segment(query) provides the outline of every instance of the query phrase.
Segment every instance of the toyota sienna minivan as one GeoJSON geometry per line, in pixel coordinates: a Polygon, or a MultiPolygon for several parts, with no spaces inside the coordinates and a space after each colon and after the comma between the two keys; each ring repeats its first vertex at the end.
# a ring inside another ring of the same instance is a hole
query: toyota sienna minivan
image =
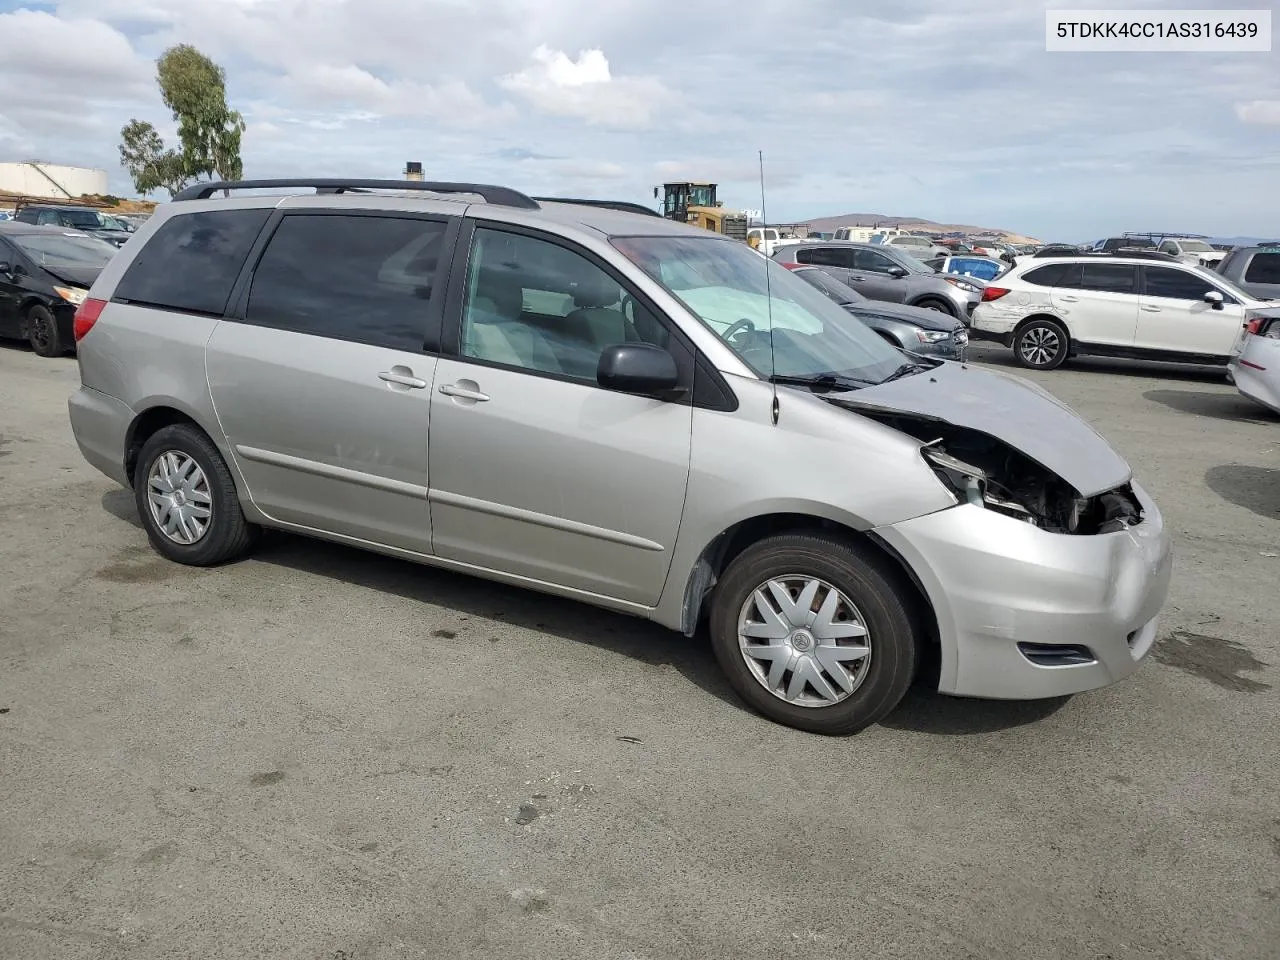
{"type": "Polygon", "coordinates": [[[994,698],[1049,698],[1100,687],[1130,675],[1152,648],[1171,573],[1170,541],[1158,509],[1108,443],[1051,395],[1016,377],[904,352],[848,318],[839,305],[745,244],[619,203],[532,198],[507,188],[470,184],[313,180],[198,184],[160,208],[97,280],[74,320],[82,385],[69,402],[73,432],[87,461],[131,490],[154,549],[177,563],[208,566],[243,557],[261,528],[278,528],[554,594],[651,620],[691,637],[705,621],[717,659],[742,700],[772,720],[819,733],[853,733],[889,714],[918,673],[946,694],[994,698]]]}

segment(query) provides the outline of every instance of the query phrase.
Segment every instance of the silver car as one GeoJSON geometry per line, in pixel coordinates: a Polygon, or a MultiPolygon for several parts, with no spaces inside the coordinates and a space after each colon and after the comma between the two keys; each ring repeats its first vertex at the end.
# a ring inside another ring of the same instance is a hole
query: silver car
{"type": "Polygon", "coordinates": [[[940,274],[907,252],[887,245],[844,242],[799,243],[775,251],[774,259],[785,264],[800,264],[820,267],[867,298],[940,311],[967,322],[979,302],[986,283],[976,278],[940,274]]]}
{"type": "Polygon", "coordinates": [[[1280,317],[1258,316],[1248,322],[1237,354],[1229,362],[1230,377],[1241,395],[1280,415],[1280,317]]]}
{"type": "Polygon", "coordinates": [[[69,401],[73,433],[86,460],[131,490],[154,549],[178,563],[206,566],[241,558],[264,526],[314,536],[591,603],[693,636],[703,622],[728,680],[748,704],[778,722],[827,734],[855,732],[891,712],[925,663],[941,692],[995,698],[1056,697],[1101,686],[1130,675],[1151,649],[1170,576],[1172,549],[1159,511],[1106,441],[1049,394],[1018,378],[930,358],[904,356],[814,288],[742,243],[685,225],[591,202],[535,200],[507,188],[468,184],[312,180],[197,184],[160,208],[96,282],[74,321],[82,385],[69,401]]]}

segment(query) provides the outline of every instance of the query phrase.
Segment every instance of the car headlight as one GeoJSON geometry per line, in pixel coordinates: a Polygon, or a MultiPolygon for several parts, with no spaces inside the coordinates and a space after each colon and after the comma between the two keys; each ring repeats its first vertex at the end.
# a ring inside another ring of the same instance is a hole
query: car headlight
{"type": "Polygon", "coordinates": [[[979,292],[979,288],[974,285],[954,276],[943,277],[947,282],[968,293],[975,293],[979,292]]]}
{"type": "Polygon", "coordinates": [[[916,334],[919,340],[923,343],[937,343],[950,338],[952,333],[945,331],[939,331],[917,330],[916,334]]]}
{"type": "Polygon", "coordinates": [[[77,306],[81,305],[87,296],[88,290],[81,288],[74,287],[54,286],[53,289],[62,299],[73,305],[77,306]]]}
{"type": "Polygon", "coordinates": [[[984,505],[983,499],[987,482],[987,475],[982,469],[955,458],[936,446],[925,446],[920,449],[923,456],[946,486],[954,493],[968,503],[980,507],[984,505]]]}

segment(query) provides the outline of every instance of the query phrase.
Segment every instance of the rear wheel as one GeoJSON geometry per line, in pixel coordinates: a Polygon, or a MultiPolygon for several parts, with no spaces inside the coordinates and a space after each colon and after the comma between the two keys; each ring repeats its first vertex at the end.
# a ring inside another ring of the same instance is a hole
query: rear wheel
{"type": "Polygon", "coordinates": [[[171,560],[189,565],[210,566],[234,559],[245,552],[254,540],[259,529],[246,521],[232,476],[215,445],[203,432],[191,424],[177,424],[163,427],[148,439],[140,453],[134,475],[134,491],[138,513],[156,550],[171,560]]]}
{"type": "Polygon", "coordinates": [[[54,315],[46,307],[36,305],[30,308],[26,316],[26,329],[28,341],[36,354],[43,357],[55,357],[61,355],[64,351],[54,315]]]}
{"type": "Polygon", "coordinates": [[[840,540],[811,534],[773,536],[752,546],[735,559],[716,588],[711,610],[711,635],[716,656],[737,694],[771,720],[807,731],[833,735],[852,734],[883,718],[897,705],[910,686],[917,660],[916,630],[906,607],[907,592],[881,559],[868,550],[840,540]]]}
{"type": "Polygon", "coordinates": [[[1055,321],[1043,318],[1030,321],[1019,328],[1013,341],[1015,359],[1021,366],[1033,369],[1054,370],[1067,360],[1069,340],[1065,329],[1055,321]]]}

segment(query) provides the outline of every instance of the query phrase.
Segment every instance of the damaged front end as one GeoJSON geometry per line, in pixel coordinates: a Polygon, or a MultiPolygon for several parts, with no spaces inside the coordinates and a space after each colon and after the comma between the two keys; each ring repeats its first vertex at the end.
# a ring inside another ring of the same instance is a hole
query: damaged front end
{"type": "Polygon", "coordinates": [[[1031,524],[1048,532],[1078,535],[1095,535],[1121,531],[1142,522],[1143,511],[1129,483],[1087,498],[1053,472],[1004,441],[980,431],[928,417],[864,408],[857,413],[923,441],[921,455],[960,502],[968,503],[1031,524]]]}

